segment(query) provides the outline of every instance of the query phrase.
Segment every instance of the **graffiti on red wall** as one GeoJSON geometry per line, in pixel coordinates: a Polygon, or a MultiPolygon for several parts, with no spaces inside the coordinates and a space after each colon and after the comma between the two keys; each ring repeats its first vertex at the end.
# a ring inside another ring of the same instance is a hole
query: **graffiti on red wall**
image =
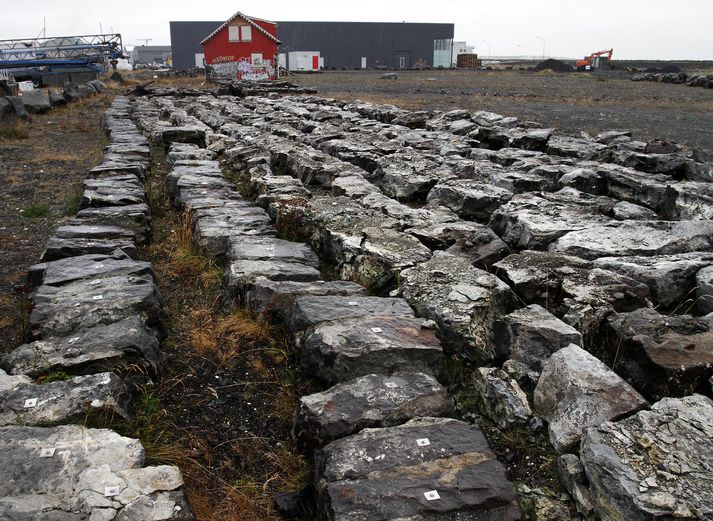
{"type": "Polygon", "coordinates": [[[221,61],[224,57],[216,58],[211,66],[214,77],[224,79],[231,79],[255,81],[270,79],[274,79],[274,70],[273,61],[264,59],[256,60],[247,57],[236,60],[231,55],[232,61],[221,61]]]}

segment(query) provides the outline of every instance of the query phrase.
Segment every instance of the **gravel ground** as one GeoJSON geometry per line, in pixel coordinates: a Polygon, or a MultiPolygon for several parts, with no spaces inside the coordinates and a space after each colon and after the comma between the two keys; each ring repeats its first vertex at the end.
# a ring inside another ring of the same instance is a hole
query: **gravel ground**
{"type": "Polygon", "coordinates": [[[401,71],[397,80],[380,80],[380,71],[325,72],[321,74],[292,76],[291,80],[303,85],[317,86],[320,95],[348,100],[361,99],[374,102],[389,103],[408,109],[458,109],[488,110],[529,120],[575,133],[582,131],[596,133],[603,130],[618,129],[630,130],[640,139],[664,138],[687,144],[692,147],[713,150],[713,90],[647,82],[632,82],[628,73],[615,72],[598,74],[580,73],[537,73],[516,71],[401,71]]]}

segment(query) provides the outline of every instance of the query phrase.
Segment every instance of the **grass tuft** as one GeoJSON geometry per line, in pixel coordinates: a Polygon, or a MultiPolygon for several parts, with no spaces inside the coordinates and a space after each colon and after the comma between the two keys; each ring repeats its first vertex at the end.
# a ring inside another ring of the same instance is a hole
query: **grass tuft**
{"type": "Polygon", "coordinates": [[[21,217],[26,218],[43,218],[51,216],[51,210],[47,205],[43,204],[36,204],[23,209],[20,213],[21,217]]]}

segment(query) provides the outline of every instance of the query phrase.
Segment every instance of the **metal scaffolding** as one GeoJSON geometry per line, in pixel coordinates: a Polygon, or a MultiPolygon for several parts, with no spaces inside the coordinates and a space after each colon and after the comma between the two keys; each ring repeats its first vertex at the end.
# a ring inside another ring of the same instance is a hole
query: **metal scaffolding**
{"type": "Polygon", "coordinates": [[[11,68],[38,67],[46,65],[60,66],[64,63],[75,65],[79,63],[92,64],[106,61],[110,63],[124,57],[121,34],[104,34],[102,35],[86,35],[8,40],[0,40],[0,68],[11,68]]]}

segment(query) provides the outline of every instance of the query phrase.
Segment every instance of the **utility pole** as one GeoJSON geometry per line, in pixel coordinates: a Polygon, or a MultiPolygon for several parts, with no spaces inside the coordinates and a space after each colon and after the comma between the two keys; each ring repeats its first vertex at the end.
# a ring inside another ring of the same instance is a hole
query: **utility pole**
{"type": "Polygon", "coordinates": [[[544,38],[540,36],[535,36],[536,38],[541,40],[542,42],[542,57],[543,61],[545,59],[546,47],[546,42],[544,38]]]}

